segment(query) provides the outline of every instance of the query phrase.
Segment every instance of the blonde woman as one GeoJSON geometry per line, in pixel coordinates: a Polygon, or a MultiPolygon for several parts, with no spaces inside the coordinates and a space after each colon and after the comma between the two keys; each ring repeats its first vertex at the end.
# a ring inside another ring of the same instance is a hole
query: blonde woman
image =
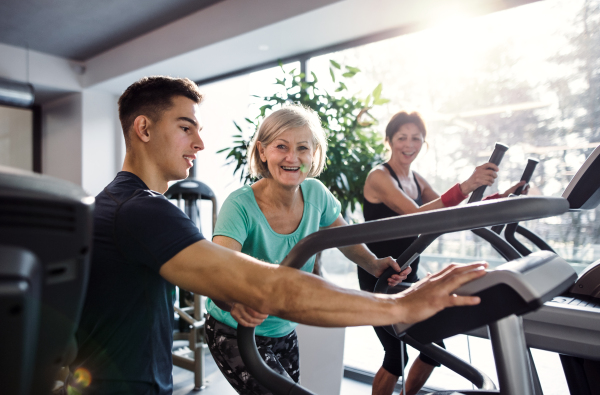
{"type": "MultiPolygon", "coordinates": [[[[312,110],[295,105],[285,107],[273,113],[264,120],[249,150],[249,162],[251,175],[260,179],[251,186],[245,186],[232,193],[223,204],[214,231],[213,242],[273,264],[279,264],[288,253],[302,238],[323,228],[347,225],[340,213],[340,203],[321,182],[313,178],[319,175],[323,169],[326,156],[326,138],[318,117],[312,110]]],[[[208,346],[217,364],[232,386],[241,394],[266,394],[270,392],[250,376],[242,362],[237,347],[237,322],[247,326],[256,326],[257,343],[260,354],[270,367],[298,382],[299,378],[299,358],[297,337],[295,331],[296,323],[273,316],[267,316],[240,304],[231,305],[231,313],[219,309],[210,298],[206,303],[209,315],[206,326],[208,346]]],[[[378,258],[363,245],[340,248],[343,254],[376,278],[390,265],[399,271],[397,263],[390,257],[378,258]]],[[[394,285],[406,278],[410,269],[390,279],[390,284],[394,285]]],[[[314,264],[314,256],[300,269],[308,272],[312,271],[314,264]]]]}

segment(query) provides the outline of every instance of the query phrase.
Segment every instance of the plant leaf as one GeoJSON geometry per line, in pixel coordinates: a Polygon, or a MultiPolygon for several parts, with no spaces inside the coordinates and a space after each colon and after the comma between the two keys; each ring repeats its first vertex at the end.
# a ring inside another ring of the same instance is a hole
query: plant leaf
{"type": "Polygon", "coordinates": [[[382,98],[377,98],[379,99],[375,99],[373,102],[374,105],[381,105],[390,102],[390,99],[382,98]]]}
{"type": "Polygon", "coordinates": [[[376,86],[377,87],[373,90],[372,94],[375,99],[376,100],[380,98],[382,90],[382,85],[381,83],[376,86]]]}

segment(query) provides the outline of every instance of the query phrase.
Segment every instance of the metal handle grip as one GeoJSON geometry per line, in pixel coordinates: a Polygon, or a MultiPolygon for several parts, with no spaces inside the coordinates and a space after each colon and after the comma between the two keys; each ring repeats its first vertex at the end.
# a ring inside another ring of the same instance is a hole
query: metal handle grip
{"type": "MultiPolygon", "coordinates": [[[[533,158],[528,158],[528,162],[524,171],[521,177],[521,181],[529,182],[536,167],[539,161],[533,158]]],[[[497,225],[491,228],[495,233],[500,234],[504,228],[505,224],[497,225]]],[[[524,186],[520,186],[515,190],[514,195],[521,195],[524,186]]]]}
{"type": "MultiPolygon", "coordinates": [[[[501,162],[505,153],[509,148],[507,145],[500,143],[496,143],[493,152],[488,161],[498,166],[501,162]]],[[[483,194],[487,186],[483,185],[478,188],[472,193],[471,197],[468,202],[470,203],[479,201],[483,198],[483,194]]]]}
{"type": "MultiPolygon", "coordinates": [[[[528,162],[526,167],[521,178],[521,181],[526,181],[527,184],[529,182],[536,167],[539,162],[537,159],[532,158],[528,158],[528,162]]],[[[523,190],[523,186],[521,186],[517,188],[517,189],[514,193],[515,195],[519,195],[521,194],[523,190]]]]}

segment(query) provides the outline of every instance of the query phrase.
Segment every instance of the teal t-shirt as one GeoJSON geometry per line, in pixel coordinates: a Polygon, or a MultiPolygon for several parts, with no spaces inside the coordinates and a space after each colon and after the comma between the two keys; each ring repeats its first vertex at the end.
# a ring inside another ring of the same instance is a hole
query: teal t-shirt
{"type": "MultiPolygon", "coordinates": [[[[340,214],[341,206],[339,202],[320,181],[308,178],[301,185],[304,202],[304,209],[301,221],[297,229],[292,234],[279,234],[273,231],[257,203],[251,186],[245,186],[232,193],[223,204],[218,217],[213,236],[227,236],[239,242],[242,246],[242,252],[260,260],[278,265],[299,241],[306,236],[332,224],[340,214]]],[[[298,324],[270,315],[263,323],[256,328],[256,334],[261,336],[276,337],[287,336],[298,324]]],[[[237,323],[229,313],[222,310],[215,305],[209,298],[206,303],[207,311],[217,320],[232,327],[237,329],[237,323]]],[[[314,256],[300,269],[307,272],[313,272],[314,256]]]]}

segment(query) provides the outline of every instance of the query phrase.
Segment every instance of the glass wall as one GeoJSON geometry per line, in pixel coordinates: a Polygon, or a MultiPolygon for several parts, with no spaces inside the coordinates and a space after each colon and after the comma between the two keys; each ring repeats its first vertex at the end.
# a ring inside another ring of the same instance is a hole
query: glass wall
{"type": "Polygon", "coordinates": [[[33,117],[32,110],[4,106],[0,106],[0,166],[6,166],[13,167],[29,171],[33,171],[33,117]]]}
{"type": "MultiPolygon", "coordinates": [[[[373,108],[369,111],[378,122],[377,128],[383,134],[387,122],[394,113],[403,110],[420,112],[427,123],[427,145],[414,164],[414,170],[426,178],[439,193],[469,176],[475,166],[487,160],[496,141],[511,146],[502,163],[498,181],[487,193],[503,191],[519,180],[529,156],[540,161],[532,178],[530,195],[560,196],[575,172],[600,141],[600,120],[598,88],[600,49],[599,32],[600,10],[598,1],[576,1],[554,0],[535,3],[476,18],[455,18],[431,29],[312,58],[307,67],[322,81],[332,85],[328,76],[331,59],[340,64],[359,68],[361,72],[347,81],[350,92],[366,97],[379,83],[383,84],[382,97],[389,99],[388,103],[373,108]]],[[[525,223],[527,227],[540,235],[579,272],[592,262],[600,258],[600,224],[596,219],[600,211],[596,209],[525,223]]],[[[505,261],[485,243],[469,232],[460,232],[443,236],[429,248],[421,259],[421,274],[437,271],[450,262],[466,262],[485,259],[494,267],[505,261]]],[[[382,363],[383,351],[371,328],[348,328],[345,359],[347,365],[374,373],[382,363]]],[[[446,342],[451,351],[467,360],[473,360],[494,378],[494,366],[488,341],[458,336],[446,342]]],[[[534,356],[546,394],[568,393],[557,354],[534,350],[534,356]]],[[[341,285],[358,289],[354,265],[336,251],[327,251],[322,259],[328,278],[341,285]]],[[[464,387],[467,383],[445,368],[435,370],[427,385],[440,388],[464,387]]],[[[414,360],[416,353],[409,348],[410,361],[414,360]]]]}
{"type": "MultiPolygon", "coordinates": [[[[560,196],[574,173],[600,141],[600,116],[597,89],[598,72],[597,65],[600,54],[598,20],[600,13],[598,2],[553,0],[535,3],[472,19],[455,19],[434,28],[310,59],[309,68],[322,78],[328,75],[329,59],[363,70],[349,84],[352,91],[369,93],[379,82],[383,83],[383,95],[391,101],[370,111],[379,122],[378,128],[382,133],[389,118],[399,110],[419,111],[427,122],[429,143],[415,163],[415,169],[440,193],[456,182],[467,178],[475,166],[486,161],[496,140],[510,146],[502,164],[498,182],[488,193],[505,190],[519,179],[529,156],[541,161],[533,175],[531,195],[560,196]]],[[[598,209],[527,223],[529,227],[551,242],[552,246],[579,271],[600,257],[600,224],[596,220],[598,209]]],[[[429,250],[431,255],[456,258],[463,257],[495,256],[491,249],[469,235],[453,234],[444,237],[429,250]]],[[[431,268],[439,268],[440,261],[431,268]]]]}

